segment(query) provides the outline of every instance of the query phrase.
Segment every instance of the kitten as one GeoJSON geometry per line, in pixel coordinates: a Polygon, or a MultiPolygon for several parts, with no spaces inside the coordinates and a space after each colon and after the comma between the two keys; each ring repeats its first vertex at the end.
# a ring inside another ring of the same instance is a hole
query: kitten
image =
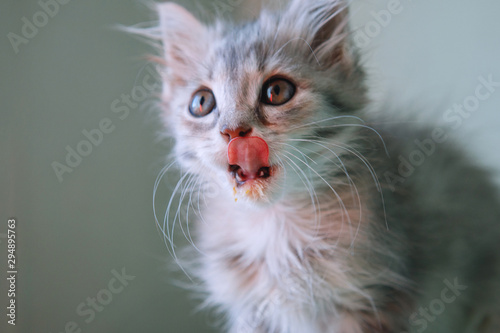
{"type": "MultiPolygon", "coordinates": [[[[174,158],[184,173],[176,189],[182,193],[179,199],[188,201],[183,230],[190,239],[189,225],[196,236],[193,243],[198,251],[186,267],[199,283],[199,289],[206,294],[205,304],[216,307],[226,315],[227,332],[342,333],[381,332],[498,333],[500,308],[500,211],[498,195],[487,173],[476,166],[439,131],[372,125],[383,123],[377,117],[369,100],[364,70],[350,39],[346,3],[339,0],[321,1],[294,0],[281,13],[263,11],[257,20],[238,26],[219,21],[207,27],[180,6],[168,2],[157,5],[160,27],[145,32],[163,44],[161,71],[164,78],[162,97],[162,114],[168,134],[175,139],[174,158]]],[[[160,224],[164,234],[172,242],[171,227],[160,224]]],[[[167,210],[178,205],[172,199],[167,210]]],[[[181,218],[179,209],[173,220],[181,218]]]]}

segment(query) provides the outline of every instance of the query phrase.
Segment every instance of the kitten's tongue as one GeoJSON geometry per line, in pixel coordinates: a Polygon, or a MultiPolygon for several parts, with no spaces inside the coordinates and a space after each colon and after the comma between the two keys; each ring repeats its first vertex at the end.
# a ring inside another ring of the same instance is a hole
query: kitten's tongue
{"type": "Polygon", "coordinates": [[[236,165],[240,167],[246,178],[253,179],[259,177],[260,169],[264,167],[269,167],[268,156],[269,158],[269,149],[267,143],[262,138],[256,137],[236,137],[229,142],[228,149],[228,163],[231,165],[236,165]]]}

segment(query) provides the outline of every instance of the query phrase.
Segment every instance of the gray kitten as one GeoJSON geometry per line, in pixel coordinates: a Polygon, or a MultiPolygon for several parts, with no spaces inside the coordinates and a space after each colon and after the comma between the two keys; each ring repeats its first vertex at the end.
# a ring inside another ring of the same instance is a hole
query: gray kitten
{"type": "MultiPolygon", "coordinates": [[[[181,192],[179,200],[188,202],[184,223],[189,222],[196,235],[194,242],[199,253],[193,254],[185,268],[197,278],[199,291],[205,294],[206,305],[215,306],[225,314],[228,332],[335,333],[387,332],[500,333],[500,211],[498,194],[487,173],[473,164],[468,157],[449,143],[442,131],[372,125],[384,122],[377,118],[369,101],[365,75],[348,30],[346,4],[341,1],[317,1],[295,0],[281,13],[263,11],[257,20],[240,26],[219,22],[207,27],[184,9],[172,3],[158,4],[160,27],[142,32],[162,43],[161,72],[163,76],[162,115],[169,135],[175,138],[174,158],[184,173],[176,189],[181,192]]],[[[172,243],[173,227],[160,224],[168,241],[172,243]]],[[[177,205],[171,200],[168,210],[177,205]]],[[[173,220],[182,218],[178,211],[173,220]]]]}

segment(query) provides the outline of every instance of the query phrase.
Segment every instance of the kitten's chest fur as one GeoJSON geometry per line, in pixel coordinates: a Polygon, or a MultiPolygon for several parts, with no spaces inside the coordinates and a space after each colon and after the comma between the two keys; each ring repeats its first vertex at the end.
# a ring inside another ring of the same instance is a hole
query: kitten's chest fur
{"type": "Polygon", "coordinates": [[[352,192],[346,190],[345,194],[341,192],[319,207],[313,207],[307,197],[301,198],[286,198],[272,206],[246,209],[232,198],[218,199],[209,204],[204,214],[204,221],[200,225],[200,249],[204,253],[202,275],[209,293],[208,301],[229,309],[233,330],[238,327],[237,333],[249,328],[252,333],[259,327],[266,332],[295,332],[341,330],[345,332],[357,332],[361,324],[382,329],[383,321],[375,312],[374,298],[378,299],[377,307],[384,303],[381,287],[394,292],[404,280],[391,268],[390,251],[377,252],[379,248],[372,239],[371,213],[368,207],[361,207],[352,200],[352,192]],[[303,316],[315,319],[314,328],[306,325],[303,316]],[[336,205],[338,198],[343,198],[343,206],[336,205]],[[345,331],[344,324],[351,331],[345,331]],[[370,249],[362,244],[370,244],[370,249]]]}

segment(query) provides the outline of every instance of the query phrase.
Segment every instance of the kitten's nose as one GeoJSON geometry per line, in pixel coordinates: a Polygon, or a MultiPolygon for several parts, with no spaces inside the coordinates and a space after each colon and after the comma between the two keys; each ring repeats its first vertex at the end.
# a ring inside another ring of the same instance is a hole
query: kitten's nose
{"type": "Polygon", "coordinates": [[[222,128],[221,132],[220,132],[222,136],[226,141],[228,143],[233,139],[237,137],[242,137],[249,136],[252,131],[252,128],[247,126],[239,126],[235,129],[231,129],[226,125],[225,124],[222,128]]]}

